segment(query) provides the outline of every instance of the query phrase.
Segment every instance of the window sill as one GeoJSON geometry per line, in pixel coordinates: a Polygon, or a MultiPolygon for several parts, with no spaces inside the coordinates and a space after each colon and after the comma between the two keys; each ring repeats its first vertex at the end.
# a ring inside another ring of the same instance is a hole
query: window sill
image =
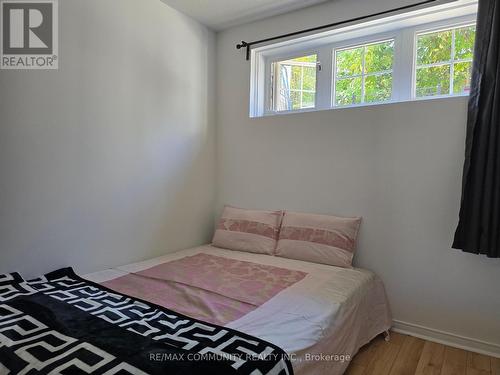
{"type": "Polygon", "coordinates": [[[432,101],[441,99],[441,100],[445,99],[464,98],[469,97],[469,94],[461,94],[457,95],[446,95],[427,97],[417,98],[406,100],[395,100],[383,102],[355,104],[351,105],[330,107],[328,108],[308,108],[304,109],[296,110],[273,112],[266,112],[265,114],[257,116],[251,116],[251,118],[257,118],[278,116],[285,115],[297,114],[313,112],[326,111],[334,111],[348,109],[370,107],[375,107],[388,105],[401,103],[418,102],[432,101]]]}

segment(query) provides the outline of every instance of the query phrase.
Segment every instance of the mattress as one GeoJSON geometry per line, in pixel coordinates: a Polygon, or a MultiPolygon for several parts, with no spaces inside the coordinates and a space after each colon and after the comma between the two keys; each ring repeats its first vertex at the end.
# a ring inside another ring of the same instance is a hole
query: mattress
{"type": "Polygon", "coordinates": [[[317,374],[342,374],[359,348],[381,333],[390,328],[392,319],[383,283],[373,272],[356,268],[350,269],[312,263],[259,254],[226,250],[207,245],[177,252],[153,259],[85,275],[86,279],[99,283],[114,290],[169,308],[197,319],[234,329],[277,345],[289,355],[296,374],[302,375],[317,374]]]}

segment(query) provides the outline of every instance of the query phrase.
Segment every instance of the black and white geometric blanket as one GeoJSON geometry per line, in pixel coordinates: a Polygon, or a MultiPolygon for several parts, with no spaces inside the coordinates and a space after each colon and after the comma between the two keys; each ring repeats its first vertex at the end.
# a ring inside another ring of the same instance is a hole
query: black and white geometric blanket
{"type": "Polygon", "coordinates": [[[46,275],[38,280],[25,281],[17,274],[0,275],[0,374],[161,374],[218,374],[284,375],[293,373],[290,362],[283,351],[275,345],[237,331],[196,320],[150,303],[114,292],[100,285],[81,278],[75,274],[70,267],[46,275]]]}

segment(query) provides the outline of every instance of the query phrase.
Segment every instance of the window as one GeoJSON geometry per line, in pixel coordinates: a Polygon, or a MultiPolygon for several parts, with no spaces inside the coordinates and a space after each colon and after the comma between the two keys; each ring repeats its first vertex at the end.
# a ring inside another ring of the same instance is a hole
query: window
{"type": "Polygon", "coordinates": [[[335,101],[334,105],[339,106],[354,104],[380,102],[391,100],[392,96],[392,91],[394,48],[394,40],[393,40],[337,50],[335,52],[335,101]]]}
{"type": "Polygon", "coordinates": [[[315,107],[316,83],[317,55],[310,55],[287,60],[276,62],[272,64],[273,96],[273,107],[275,111],[288,111],[315,107]]]}
{"type": "Polygon", "coordinates": [[[456,0],[448,3],[426,8],[342,28],[251,49],[251,80],[250,113],[252,117],[281,113],[361,106],[403,101],[437,98],[469,94],[472,62],[475,38],[475,22],[477,15],[477,0],[456,0]]]}
{"type": "Polygon", "coordinates": [[[416,80],[415,85],[416,97],[422,97],[446,95],[461,94],[468,93],[470,89],[470,83],[473,53],[475,37],[475,26],[467,26],[434,32],[417,34],[416,61],[416,80]]]}

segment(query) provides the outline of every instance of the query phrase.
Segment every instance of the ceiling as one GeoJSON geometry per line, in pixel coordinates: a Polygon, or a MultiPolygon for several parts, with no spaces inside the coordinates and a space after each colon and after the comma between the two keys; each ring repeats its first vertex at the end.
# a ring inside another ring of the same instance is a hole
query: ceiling
{"type": "Polygon", "coordinates": [[[215,30],[222,30],[227,28],[233,26],[284,13],[319,3],[324,2],[329,0],[161,0],[167,4],[215,30]]]}

